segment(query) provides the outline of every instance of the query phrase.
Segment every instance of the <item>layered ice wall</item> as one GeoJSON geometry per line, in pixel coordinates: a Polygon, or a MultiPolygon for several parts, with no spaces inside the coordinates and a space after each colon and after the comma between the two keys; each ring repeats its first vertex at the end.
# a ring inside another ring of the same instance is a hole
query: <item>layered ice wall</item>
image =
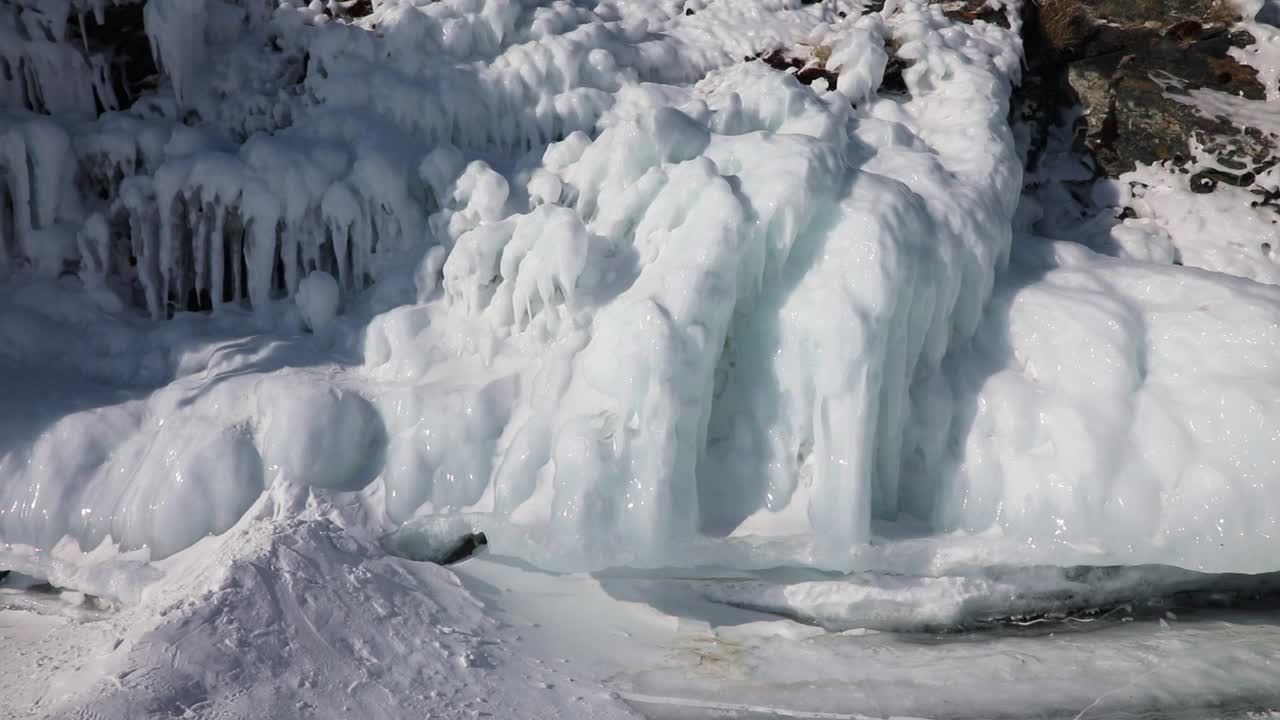
{"type": "MultiPolygon", "coordinates": [[[[858,2],[741,2],[541,4],[496,0],[327,4],[147,0],[142,15],[159,82],[122,112],[49,114],[26,93],[5,95],[0,152],[0,349],[11,419],[0,422],[0,540],[49,547],[67,534],[88,548],[107,539],[164,556],[232,525],[268,486],[360,493],[386,530],[424,515],[470,513],[510,552],[559,568],[694,562],[714,538],[798,540],[798,562],[849,568],[878,521],[914,515],[934,531],[967,530],[1040,546],[1042,560],[1160,561],[1219,569],[1257,568],[1274,521],[1265,449],[1274,407],[1260,402],[1234,450],[1219,450],[1211,397],[1278,386],[1265,363],[1202,372],[1198,341],[1130,331],[1158,324],[1158,298],[1096,288],[1057,303],[1048,282],[1089,283],[1083,270],[1006,272],[1022,175],[1006,115],[1020,66],[1017,8],[1007,9],[1011,26],[953,24],[935,4],[911,0],[866,13],[858,2]],[[779,49],[809,57],[829,74],[810,85],[751,58],[779,49]],[[1224,518],[1195,509],[1240,492],[1231,543],[1199,543],[1224,518]],[[1188,373],[1197,373],[1204,402],[1151,415],[1188,373]],[[1083,376],[1070,373],[1074,341],[1103,359],[1083,376]],[[1192,356],[1170,375],[1154,358],[1192,356]],[[881,87],[888,72],[901,72],[904,92],[881,87]],[[1120,522],[1137,502],[1142,523],[1120,522]]],[[[1200,281],[1195,287],[1252,303],[1247,327],[1268,323],[1278,302],[1245,286],[1200,281]]],[[[26,4],[10,12],[25,29],[38,25],[26,4]]],[[[96,8],[69,2],[66,23],[96,8]]],[[[1193,283],[1173,267],[1158,282],[1193,283]]]]}
{"type": "MultiPolygon", "coordinates": [[[[444,302],[452,311],[475,317],[499,338],[549,345],[537,369],[523,376],[535,386],[528,400],[517,398],[508,430],[470,468],[413,451],[440,433],[413,416],[416,429],[393,443],[386,479],[395,506],[406,496],[449,508],[459,474],[472,484],[471,503],[491,492],[494,512],[531,525],[558,562],[662,562],[702,533],[727,534],[745,522],[757,532],[820,537],[825,550],[843,551],[870,538],[871,514],[896,515],[902,457],[941,440],[905,431],[932,397],[924,397],[948,347],[972,333],[1010,240],[1010,223],[1021,178],[1004,116],[1010,76],[1018,57],[1007,33],[948,33],[942,16],[922,6],[903,8],[890,23],[869,14],[827,37],[833,57],[850,56],[844,92],[816,93],[759,62],[713,71],[691,88],[640,86],[623,90],[595,139],[576,133],[546,149],[540,163],[516,173],[528,189],[513,188],[490,168],[437,153],[426,164],[431,175],[452,164],[458,203],[440,216],[454,242],[441,271],[444,302]],[[921,62],[910,71],[911,100],[876,98],[889,42],[921,62]],[[508,214],[496,207],[526,197],[532,209],[508,214]]],[[[439,341],[423,331],[431,311],[422,306],[419,321],[375,321],[373,365],[384,368],[439,341]]]]}

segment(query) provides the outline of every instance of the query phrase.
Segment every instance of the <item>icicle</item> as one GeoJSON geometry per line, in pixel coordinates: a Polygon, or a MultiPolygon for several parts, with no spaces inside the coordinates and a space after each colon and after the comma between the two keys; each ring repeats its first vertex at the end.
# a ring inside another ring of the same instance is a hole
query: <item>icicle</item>
{"type": "Polygon", "coordinates": [[[286,293],[291,296],[296,292],[299,280],[298,259],[300,240],[299,236],[301,228],[297,227],[296,220],[294,224],[287,221],[280,234],[280,252],[284,273],[284,280],[286,293]]]}
{"type": "Polygon", "coordinates": [[[144,24],[152,49],[153,56],[171,80],[176,98],[181,105],[189,98],[193,76],[203,58],[205,49],[204,34],[207,19],[205,3],[201,0],[151,0],[144,7],[144,24]]]}
{"type": "Polygon", "coordinates": [[[52,37],[54,44],[59,44],[64,41],[69,17],[71,13],[71,0],[43,0],[40,12],[48,19],[46,27],[52,37]]]}
{"type": "Polygon", "coordinates": [[[31,175],[25,144],[16,127],[2,137],[2,158],[11,182],[11,191],[15,249],[20,249],[22,241],[31,232],[33,221],[31,175]]]}
{"type": "Polygon", "coordinates": [[[110,111],[119,110],[120,102],[116,95],[110,76],[108,67],[103,58],[92,58],[95,79],[92,90],[105,110],[110,111]]]}
{"type": "MultiPolygon", "coordinates": [[[[37,231],[51,228],[58,219],[58,210],[69,188],[71,175],[70,141],[64,130],[49,121],[32,121],[16,127],[3,136],[3,162],[9,169],[10,176],[14,181],[13,189],[15,248],[24,256],[35,261],[47,255],[47,243],[37,238],[37,231]]],[[[46,266],[46,270],[57,270],[46,266]]]]}
{"type": "Polygon", "coordinates": [[[7,57],[0,56],[0,101],[5,105],[21,105],[23,101],[23,96],[19,76],[15,74],[14,65],[7,57]]]}
{"type": "Polygon", "coordinates": [[[4,175],[0,173],[0,276],[8,273],[14,258],[12,254],[15,250],[14,245],[15,240],[12,236],[13,216],[10,205],[11,199],[9,188],[4,175]]]}
{"type": "Polygon", "coordinates": [[[153,319],[161,319],[164,315],[164,309],[159,289],[159,270],[157,264],[157,247],[158,240],[155,219],[144,211],[132,210],[129,215],[132,243],[132,251],[137,263],[137,277],[142,287],[148,311],[153,319]]]}
{"type": "Polygon", "coordinates": [[[373,202],[368,202],[365,207],[365,213],[361,219],[363,221],[358,233],[354,228],[350,239],[352,264],[351,271],[353,288],[360,291],[364,286],[364,280],[377,238],[375,214],[377,210],[373,202]]]}
{"type": "Polygon", "coordinates": [[[224,273],[224,249],[227,239],[224,234],[225,228],[225,211],[220,206],[216,206],[211,203],[209,207],[209,214],[213,219],[213,227],[210,242],[210,291],[211,303],[215,309],[221,307],[223,303],[224,273]]]}
{"type": "Polygon", "coordinates": [[[24,58],[20,62],[21,67],[24,80],[24,103],[28,108],[37,109],[43,105],[43,101],[40,97],[39,81],[29,61],[24,58]]]}
{"type": "Polygon", "coordinates": [[[186,309],[192,288],[192,274],[186,271],[190,266],[192,261],[190,257],[193,246],[193,228],[188,224],[179,223],[175,227],[179,240],[174,251],[174,264],[169,268],[172,275],[170,282],[175,313],[186,309]]]}
{"type": "Polygon", "coordinates": [[[349,226],[342,225],[340,226],[331,226],[331,238],[333,245],[336,262],[337,277],[340,287],[350,289],[352,286],[349,253],[349,239],[350,231],[349,226]]]}
{"type": "Polygon", "coordinates": [[[109,227],[105,217],[98,211],[89,216],[77,234],[77,243],[80,260],[80,274],[82,279],[102,279],[110,272],[109,242],[110,238],[109,227]]]}
{"type": "Polygon", "coordinates": [[[198,296],[201,291],[205,289],[205,283],[207,272],[208,242],[208,218],[206,210],[207,204],[197,197],[188,203],[188,223],[191,233],[192,268],[194,275],[194,283],[193,288],[198,296]]]}
{"type": "Polygon", "coordinates": [[[244,255],[248,271],[248,297],[255,310],[262,310],[268,305],[271,298],[271,284],[277,247],[278,225],[279,214],[271,212],[261,212],[253,215],[246,225],[246,235],[244,255]]]}
{"type": "Polygon", "coordinates": [[[362,207],[350,185],[344,182],[336,182],[326,192],[321,203],[321,213],[330,236],[336,261],[336,276],[340,287],[349,289],[355,287],[351,258],[352,250],[351,243],[356,224],[362,221],[363,217],[362,207]]]}
{"type": "MultiPolygon", "coordinates": [[[[0,164],[6,167],[11,180],[11,197],[13,204],[13,249],[16,254],[29,260],[46,272],[55,273],[59,270],[62,251],[68,249],[59,242],[51,243],[49,234],[40,232],[52,229],[59,218],[58,210],[64,202],[64,194],[70,193],[70,140],[58,125],[42,120],[19,124],[0,137],[0,164]]],[[[70,236],[62,235],[66,242],[71,242],[70,236]]]]}
{"type": "MultiPolygon", "coordinates": [[[[323,270],[327,272],[331,272],[331,268],[321,267],[321,243],[315,242],[311,242],[304,245],[302,249],[302,263],[301,272],[304,277],[312,272],[319,270],[323,270]]],[[[319,236],[323,241],[324,232],[315,232],[314,228],[308,227],[310,237],[319,236]]]]}
{"type": "Polygon", "coordinates": [[[192,219],[193,235],[192,240],[193,244],[195,279],[195,288],[198,294],[202,291],[209,290],[208,285],[210,245],[212,241],[211,234],[211,227],[214,221],[213,203],[206,201],[201,207],[201,212],[192,219]]]}
{"type": "Polygon", "coordinates": [[[232,266],[233,278],[233,302],[237,302],[246,296],[246,281],[244,277],[242,259],[246,259],[245,250],[245,242],[246,228],[242,224],[232,236],[230,261],[232,266]]]}
{"type": "Polygon", "coordinates": [[[158,274],[160,303],[167,303],[172,287],[172,270],[175,264],[176,249],[177,243],[174,232],[176,223],[174,215],[173,203],[178,197],[166,195],[165,199],[159,203],[159,221],[158,244],[156,256],[158,274]]]}
{"type": "Polygon", "coordinates": [[[88,38],[85,20],[86,12],[78,12],[77,16],[84,52],[87,57],[89,54],[88,38]]]}

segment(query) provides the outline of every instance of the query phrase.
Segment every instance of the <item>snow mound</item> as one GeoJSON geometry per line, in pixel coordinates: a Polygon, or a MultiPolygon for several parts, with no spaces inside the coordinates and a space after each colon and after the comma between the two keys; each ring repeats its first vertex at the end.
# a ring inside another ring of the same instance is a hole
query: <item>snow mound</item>
{"type": "MultiPolygon", "coordinates": [[[[485,712],[503,717],[554,716],[626,718],[635,716],[576,668],[545,663],[527,653],[515,628],[498,621],[447,569],[388,556],[375,542],[348,528],[340,513],[320,504],[282,514],[278,511],[299,500],[281,489],[263,496],[235,529],[152,566],[163,574],[136,588],[132,603],[87,623],[75,623],[65,632],[50,633],[48,650],[68,643],[86,653],[52,670],[38,664],[28,670],[50,680],[40,693],[19,692],[37,699],[31,710],[42,717],[137,718],[187,712],[237,718],[273,718],[289,712],[326,717],[357,716],[389,720],[411,714],[462,718],[485,712]]],[[[100,562],[99,569],[126,583],[140,579],[125,565],[100,562]]]]}

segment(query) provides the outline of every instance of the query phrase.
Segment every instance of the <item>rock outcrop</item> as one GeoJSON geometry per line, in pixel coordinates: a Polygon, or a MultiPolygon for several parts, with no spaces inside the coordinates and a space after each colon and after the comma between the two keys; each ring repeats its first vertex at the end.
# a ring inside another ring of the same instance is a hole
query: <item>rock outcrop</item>
{"type": "Polygon", "coordinates": [[[1222,183],[1252,189],[1263,202],[1275,202],[1274,188],[1257,185],[1258,176],[1276,165],[1278,137],[1274,131],[1253,126],[1237,118],[1261,111],[1268,92],[1255,69],[1239,62],[1232,50],[1250,47],[1257,39],[1237,25],[1243,18],[1224,0],[1048,0],[1029,6],[1033,15],[1027,29],[1027,51],[1034,81],[1043,86],[1035,95],[1042,113],[1042,124],[1055,122],[1063,108],[1078,102],[1081,111],[1077,131],[1098,174],[1114,178],[1139,166],[1165,162],[1185,176],[1190,190],[1206,194],[1222,183]]]}

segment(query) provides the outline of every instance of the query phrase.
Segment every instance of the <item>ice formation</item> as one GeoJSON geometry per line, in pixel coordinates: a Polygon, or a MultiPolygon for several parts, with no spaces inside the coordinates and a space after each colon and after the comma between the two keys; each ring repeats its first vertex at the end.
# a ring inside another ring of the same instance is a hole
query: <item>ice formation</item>
{"type": "Polygon", "coordinates": [[[15,391],[6,412],[49,406],[30,428],[6,421],[0,460],[0,540],[48,548],[69,535],[87,549],[107,539],[163,557],[231,526],[264,490],[282,485],[360,494],[389,529],[416,517],[468,513],[513,552],[558,568],[691,562],[714,539],[799,538],[798,562],[848,569],[879,522],[915,515],[933,532],[962,530],[1037,546],[1042,561],[1164,562],[1209,570],[1274,570],[1269,548],[1277,528],[1275,324],[1280,300],[1269,288],[1182,268],[1106,261],[1057,247],[1007,268],[1023,177],[1006,111],[1020,68],[1017,8],[1006,8],[1011,26],[956,24],[925,0],[905,0],[865,14],[860,3],[745,0],[677,8],[648,3],[521,3],[510,0],[375,1],[357,18],[342,3],[147,0],[142,16],[160,87],[125,107],[98,55],[59,41],[62,30],[103,7],[71,1],[0,9],[5,69],[0,120],[0,353],[15,391]],[[750,57],[805,46],[839,75],[834,88],[807,85],[750,57]],[[24,373],[52,388],[89,378],[121,390],[53,400],[16,392],[24,373]],[[908,92],[879,92],[892,50],[908,92]],[[53,65],[77,71],[79,85],[51,80],[53,65]]]}
{"type": "MultiPolygon", "coordinates": [[[[982,93],[993,102],[977,106],[954,99],[920,67],[920,95],[907,105],[866,99],[868,79],[850,86],[864,107],[856,113],[842,92],[819,96],[761,64],[740,64],[710,73],[691,89],[627,88],[593,141],[578,132],[548,147],[527,181],[531,210],[505,216],[497,209],[516,193],[492,169],[473,163],[462,171],[441,219],[456,240],[442,270],[446,305],[515,340],[538,337],[552,345],[535,373],[528,407],[517,407],[506,447],[490,432],[492,446],[464,476],[471,490],[460,503],[430,489],[434,509],[480,503],[491,474],[494,512],[538,521],[556,558],[575,562],[658,561],[705,530],[723,533],[753,514],[799,507],[807,525],[786,530],[814,534],[839,549],[868,539],[874,498],[880,512],[894,514],[901,457],[932,438],[904,436],[913,414],[909,388],[936,375],[948,345],[971,334],[1010,240],[1009,225],[1021,177],[1001,109],[1017,59],[1006,44],[961,36],[932,49],[953,91],[982,93]],[[954,177],[971,177],[972,194],[942,191],[954,177]],[[956,124],[984,138],[983,152],[958,138],[956,124]],[[950,112],[950,127],[921,120],[950,112]]],[[[903,11],[894,29],[872,14],[829,41],[846,57],[859,57],[871,74],[884,72],[883,46],[891,32],[907,57],[941,36],[936,13],[903,11]],[[876,52],[842,49],[870,43],[876,52]]],[[[423,307],[419,322],[376,320],[374,364],[395,363],[383,348],[437,343],[422,333],[430,311],[423,307]]],[[[388,488],[412,486],[432,471],[428,462],[389,467],[388,488]]],[[[437,153],[426,164],[433,175],[452,164],[437,153]]],[[[411,435],[405,442],[430,447],[430,441],[411,435]]],[[[392,499],[424,494],[407,488],[392,499]]]]}
{"type": "Polygon", "coordinates": [[[1273,286],[1176,266],[1103,259],[1075,243],[1026,243],[1023,257],[999,289],[972,349],[953,364],[956,395],[973,398],[962,463],[937,492],[927,493],[943,526],[970,529],[999,528],[1030,543],[1086,546],[1100,539],[1122,557],[1177,557],[1185,567],[1260,572],[1275,569],[1265,549],[1280,528],[1280,512],[1272,501],[1280,460],[1273,448],[1280,437],[1280,408],[1273,389],[1280,380],[1280,364],[1274,351],[1280,341],[1280,292],[1273,286]]]}
{"type": "MultiPolygon", "coordinates": [[[[23,107],[61,115],[93,115],[96,107],[114,110],[121,104],[110,81],[109,58],[99,53],[89,52],[83,16],[72,20],[72,14],[85,11],[70,0],[51,0],[36,7],[23,3],[6,4],[0,11],[0,98],[4,107],[23,107]],[[78,29],[83,49],[67,41],[70,29],[78,29]]],[[[96,18],[100,24],[106,0],[96,3],[96,18]]]]}

